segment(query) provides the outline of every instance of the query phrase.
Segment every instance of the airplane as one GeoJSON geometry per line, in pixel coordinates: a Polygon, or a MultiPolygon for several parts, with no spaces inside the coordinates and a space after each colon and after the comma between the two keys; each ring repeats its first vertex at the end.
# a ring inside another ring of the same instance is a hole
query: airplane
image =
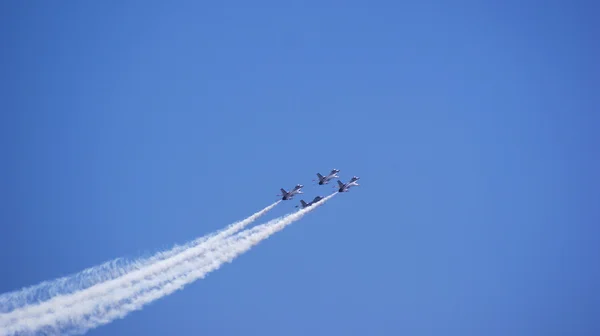
{"type": "Polygon", "coordinates": [[[318,184],[321,185],[328,184],[331,179],[335,178],[339,178],[340,177],[336,174],[340,172],[340,170],[334,169],[333,168],[329,174],[330,175],[324,176],[319,173],[315,174],[318,176],[319,182],[318,184]]]}
{"type": "Polygon", "coordinates": [[[296,194],[302,194],[301,188],[303,188],[303,185],[299,184],[297,184],[292,190],[288,192],[284,189],[282,188],[280,189],[282,193],[280,196],[284,196],[282,198],[282,200],[288,200],[292,198],[296,194]]]}
{"type": "Polygon", "coordinates": [[[344,183],[339,180],[337,181],[339,187],[338,192],[347,192],[350,187],[355,186],[359,186],[359,184],[357,182],[360,178],[356,176],[353,176],[351,180],[347,183],[344,183]]]}
{"type": "MultiPolygon", "coordinates": [[[[307,203],[303,200],[300,200],[301,206],[303,208],[309,207],[310,206],[318,202],[324,198],[321,196],[316,196],[311,202],[307,203]]],[[[297,206],[295,207],[300,207],[298,206],[297,206]]]]}

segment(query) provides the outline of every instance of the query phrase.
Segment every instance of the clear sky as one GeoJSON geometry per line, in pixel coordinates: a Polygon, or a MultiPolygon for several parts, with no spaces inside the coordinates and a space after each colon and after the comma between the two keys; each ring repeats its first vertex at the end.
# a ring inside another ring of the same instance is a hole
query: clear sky
{"type": "MultiPolygon", "coordinates": [[[[0,293],[83,270],[119,256],[133,258],[194,239],[245,217],[276,200],[279,188],[304,183],[306,199],[330,193],[332,189],[311,184],[316,173],[338,168],[344,182],[353,175],[361,176],[361,186],[341,195],[207,277],[122,319],[94,330],[89,335],[456,335],[600,335],[600,210],[599,101],[600,73],[597,14],[599,6],[592,1],[268,1],[185,1],[1,1],[0,6],[0,192],[0,293]]],[[[280,204],[265,220],[294,210],[297,199],[280,204]]]]}

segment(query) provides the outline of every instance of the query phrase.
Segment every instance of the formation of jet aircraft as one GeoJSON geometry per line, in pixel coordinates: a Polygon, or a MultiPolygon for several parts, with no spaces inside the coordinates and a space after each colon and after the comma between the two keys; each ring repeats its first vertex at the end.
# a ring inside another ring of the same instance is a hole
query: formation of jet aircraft
{"type": "MultiPolygon", "coordinates": [[[[348,192],[351,187],[355,186],[359,186],[358,182],[357,182],[360,178],[354,175],[347,183],[343,183],[339,178],[338,173],[341,171],[337,169],[332,169],[328,175],[324,176],[319,173],[316,173],[319,182],[317,184],[322,185],[328,184],[332,180],[338,178],[337,182],[338,186],[338,192],[348,192]]],[[[297,184],[293,189],[289,191],[289,192],[282,188],[280,189],[282,198],[282,200],[289,200],[293,198],[296,194],[302,194],[303,185],[297,184]]],[[[308,207],[320,201],[324,197],[320,196],[316,196],[313,200],[307,203],[303,200],[300,200],[301,207],[304,208],[308,207]]]]}

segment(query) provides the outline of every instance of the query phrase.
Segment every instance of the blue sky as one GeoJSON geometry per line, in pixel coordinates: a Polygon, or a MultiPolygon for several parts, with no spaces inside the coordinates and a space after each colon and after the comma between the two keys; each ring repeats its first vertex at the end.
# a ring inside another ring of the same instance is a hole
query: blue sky
{"type": "MultiPolygon", "coordinates": [[[[1,293],[75,272],[117,257],[136,257],[191,240],[243,218],[275,201],[279,188],[304,183],[306,198],[328,194],[332,189],[311,184],[315,173],[338,168],[343,181],[354,175],[361,176],[361,186],[343,194],[211,275],[120,320],[91,331],[89,335],[253,334],[270,335],[599,335],[600,275],[597,265],[600,240],[598,129],[600,117],[596,5],[589,1],[421,1],[380,1],[256,2],[231,1],[226,3],[136,1],[120,2],[1,2],[0,7],[0,86],[0,151],[1,293]]],[[[280,204],[268,218],[291,212],[296,202],[280,204]]]]}

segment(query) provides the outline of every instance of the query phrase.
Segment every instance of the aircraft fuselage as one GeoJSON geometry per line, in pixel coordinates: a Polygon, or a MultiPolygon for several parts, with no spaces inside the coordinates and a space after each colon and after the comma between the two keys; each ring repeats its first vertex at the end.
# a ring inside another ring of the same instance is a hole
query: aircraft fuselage
{"type": "Polygon", "coordinates": [[[349,189],[350,188],[354,186],[358,186],[359,185],[358,182],[357,184],[358,178],[353,178],[352,180],[345,184],[339,181],[338,180],[339,187],[338,192],[347,192],[349,189]]]}
{"type": "Polygon", "coordinates": [[[331,172],[330,174],[324,177],[320,180],[318,184],[321,185],[328,184],[330,180],[335,179],[333,178],[338,178],[337,172],[331,172]]]}
{"type": "Polygon", "coordinates": [[[293,198],[294,195],[298,194],[302,194],[303,192],[301,191],[302,185],[297,185],[295,188],[288,192],[287,192],[283,189],[281,189],[282,195],[282,200],[288,200],[292,198],[293,198]]]}

